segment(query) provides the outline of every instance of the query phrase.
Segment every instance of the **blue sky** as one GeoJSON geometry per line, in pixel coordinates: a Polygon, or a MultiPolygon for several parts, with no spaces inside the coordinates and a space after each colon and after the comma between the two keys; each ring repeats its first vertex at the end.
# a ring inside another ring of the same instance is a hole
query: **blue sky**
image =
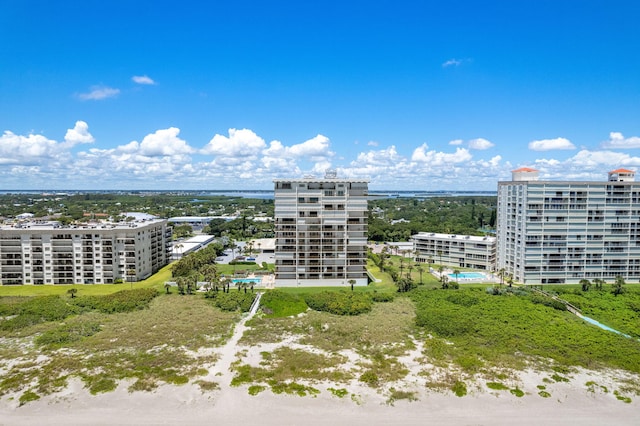
{"type": "Polygon", "coordinates": [[[273,179],[323,173],[329,167],[337,169],[340,177],[370,178],[372,189],[438,190],[443,189],[496,190],[496,181],[510,179],[510,170],[523,165],[540,169],[542,179],[605,180],[607,171],[620,167],[640,170],[640,1],[541,0],[531,1],[249,1],[58,1],[0,0],[0,189],[271,189],[273,179]]]}

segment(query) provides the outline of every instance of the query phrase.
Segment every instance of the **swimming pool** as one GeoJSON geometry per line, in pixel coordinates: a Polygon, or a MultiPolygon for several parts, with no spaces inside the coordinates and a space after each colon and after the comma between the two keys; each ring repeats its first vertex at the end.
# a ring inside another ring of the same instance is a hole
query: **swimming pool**
{"type": "Polygon", "coordinates": [[[452,280],[486,280],[488,276],[484,273],[480,272],[461,272],[458,274],[448,274],[449,279],[452,280]]]}
{"type": "Polygon", "coordinates": [[[236,278],[232,279],[232,283],[236,284],[239,283],[249,283],[260,284],[262,279],[261,277],[257,277],[253,278],[236,278]]]}

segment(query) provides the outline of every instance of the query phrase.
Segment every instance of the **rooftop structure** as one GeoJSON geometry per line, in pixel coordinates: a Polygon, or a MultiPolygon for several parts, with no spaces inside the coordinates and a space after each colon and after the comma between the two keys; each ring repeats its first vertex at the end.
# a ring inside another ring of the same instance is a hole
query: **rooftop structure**
{"type": "Polygon", "coordinates": [[[498,182],[497,239],[497,270],[502,269],[517,281],[527,284],[578,283],[582,279],[602,279],[610,282],[620,275],[626,280],[640,281],[640,183],[634,181],[634,171],[618,169],[608,172],[608,181],[557,181],[515,180],[498,182]]]}

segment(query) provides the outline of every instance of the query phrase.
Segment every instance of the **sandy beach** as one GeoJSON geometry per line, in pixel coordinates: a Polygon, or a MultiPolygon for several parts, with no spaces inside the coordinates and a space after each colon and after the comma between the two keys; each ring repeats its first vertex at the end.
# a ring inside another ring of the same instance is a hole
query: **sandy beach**
{"type": "Polygon", "coordinates": [[[197,425],[212,424],[235,425],[255,424],[264,425],[350,425],[387,424],[418,425],[432,424],[465,425],[505,425],[509,424],[532,425],[572,424],[591,425],[638,425],[638,402],[627,404],[617,400],[613,394],[589,393],[584,388],[567,383],[551,386],[552,398],[541,398],[536,393],[519,398],[508,393],[476,392],[460,398],[448,393],[422,392],[416,402],[399,401],[389,406],[382,396],[363,388],[359,403],[347,398],[340,399],[324,391],[316,397],[306,397],[275,395],[267,391],[251,397],[245,388],[231,388],[203,393],[196,385],[162,386],[154,392],[129,393],[125,386],[120,386],[116,391],[96,396],[90,395],[79,381],[73,381],[64,392],[49,396],[21,407],[16,402],[3,400],[0,409],[0,424],[7,425],[175,425],[180,424],[197,425]]]}

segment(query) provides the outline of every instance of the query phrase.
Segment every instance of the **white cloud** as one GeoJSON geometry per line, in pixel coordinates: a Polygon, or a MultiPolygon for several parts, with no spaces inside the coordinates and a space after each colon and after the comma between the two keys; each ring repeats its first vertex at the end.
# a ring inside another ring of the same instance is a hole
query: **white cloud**
{"type": "Polygon", "coordinates": [[[442,67],[445,68],[453,66],[457,66],[461,65],[463,61],[453,58],[446,61],[442,64],[442,67]]]}
{"type": "Polygon", "coordinates": [[[370,146],[376,147],[380,144],[378,142],[374,141],[369,141],[367,145],[370,146]]]}
{"type": "Polygon", "coordinates": [[[77,144],[90,143],[94,142],[94,137],[89,133],[88,128],[88,124],[83,121],[77,121],[73,129],[68,129],[65,136],[65,141],[68,145],[73,146],[77,144]]]}
{"type": "Polygon", "coordinates": [[[31,165],[58,158],[64,152],[64,148],[59,143],[54,140],[49,139],[42,135],[29,134],[28,136],[17,135],[9,131],[5,131],[0,138],[0,164],[12,164],[31,165]]]}
{"type": "Polygon", "coordinates": [[[255,157],[260,151],[266,147],[265,141],[249,129],[240,129],[230,128],[228,137],[217,133],[201,151],[202,154],[216,155],[225,157],[244,156],[251,156],[255,157]]]}
{"type": "Polygon", "coordinates": [[[640,148],[640,137],[633,136],[626,139],[621,132],[611,132],[609,136],[609,140],[602,143],[603,148],[620,149],[625,149],[640,148]]]}
{"type": "Polygon", "coordinates": [[[494,146],[495,145],[491,142],[483,138],[477,138],[469,141],[469,147],[470,149],[479,150],[485,150],[490,148],[494,146]]]}
{"type": "Polygon", "coordinates": [[[560,138],[550,139],[538,140],[530,142],[528,146],[530,150],[537,151],[560,150],[571,150],[576,148],[575,145],[565,138],[559,137],[560,138]]]}
{"type": "Polygon", "coordinates": [[[183,140],[178,137],[180,129],[173,127],[170,128],[158,130],[154,133],[145,136],[139,147],[139,154],[146,156],[171,156],[187,154],[194,152],[194,150],[183,140]]]}
{"type": "Polygon", "coordinates": [[[449,145],[457,146],[462,145],[464,141],[461,139],[457,139],[449,142],[449,145]]]}
{"type": "Polygon", "coordinates": [[[82,100],[100,100],[117,96],[121,90],[117,89],[104,86],[93,86],[90,92],[78,94],[78,98],[82,100]]]}
{"type": "Polygon", "coordinates": [[[144,76],[134,76],[132,77],[132,81],[138,84],[145,85],[155,85],[156,83],[155,81],[146,75],[142,75],[144,76]]]}
{"type": "Polygon", "coordinates": [[[465,162],[471,160],[472,156],[466,148],[456,148],[455,153],[436,152],[435,150],[427,151],[427,145],[423,144],[422,146],[415,149],[412,155],[412,161],[426,163],[432,166],[438,166],[465,162]]]}
{"type": "Polygon", "coordinates": [[[328,138],[322,135],[317,135],[317,136],[299,144],[295,144],[289,147],[284,146],[280,141],[275,140],[270,143],[269,147],[262,152],[265,156],[274,157],[272,156],[300,159],[308,159],[314,161],[319,161],[333,157],[334,153],[330,149],[330,142],[328,138]]]}

